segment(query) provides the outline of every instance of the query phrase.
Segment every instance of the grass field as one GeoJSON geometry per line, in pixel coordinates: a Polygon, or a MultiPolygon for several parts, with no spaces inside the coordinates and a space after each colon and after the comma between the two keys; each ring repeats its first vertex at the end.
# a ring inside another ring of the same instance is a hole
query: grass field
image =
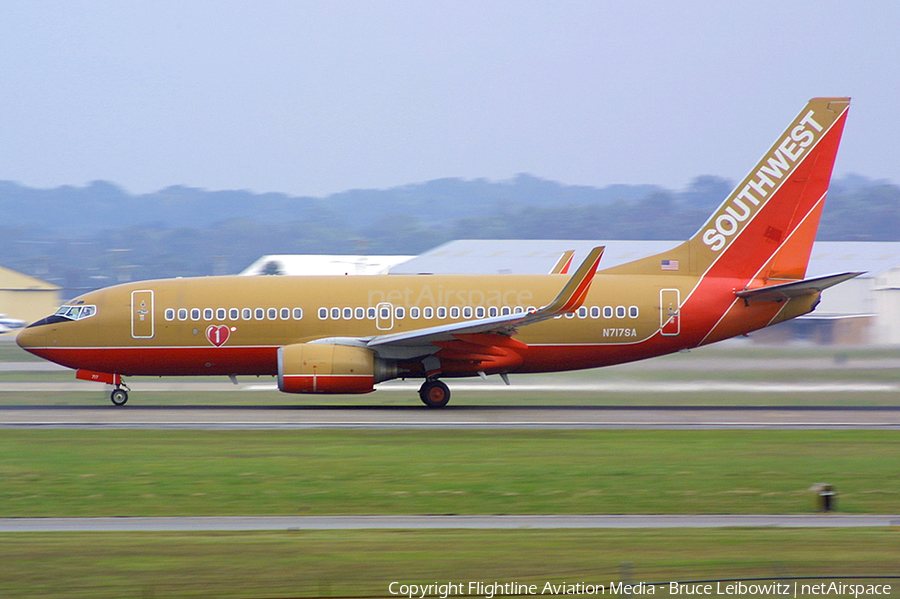
{"type": "Polygon", "coordinates": [[[815,482],[831,483],[839,492],[838,506],[843,513],[895,513],[900,499],[900,436],[887,431],[692,431],[336,430],[204,431],[104,430],[5,430],[0,441],[0,513],[7,516],[247,515],[344,514],[736,513],[749,514],[812,512],[816,507],[808,488],[815,482]]]}
{"type": "MultiPolygon", "coordinates": [[[[292,531],[261,533],[0,534],[0,596],[21,598],[230,597],[258,598],[295,597],[391,597],[388,588],[393,581],[409,584],[492,582],[544,585],[566,583],[608,584],[622,580],[645,583],[729,578],[744,580],[760,577],[820,576],[832,580],[850,576],[898,575],[896,553],[900,535],[897,530],[778,530],[724,529],[720,530],[556,531],[292,531]]],[[[900,596],[900,578],[889,580],[844,582],[892,584],[892,596],[900,596]]],[[[669,595],[664,587],[655,594],[669,595]]]]}

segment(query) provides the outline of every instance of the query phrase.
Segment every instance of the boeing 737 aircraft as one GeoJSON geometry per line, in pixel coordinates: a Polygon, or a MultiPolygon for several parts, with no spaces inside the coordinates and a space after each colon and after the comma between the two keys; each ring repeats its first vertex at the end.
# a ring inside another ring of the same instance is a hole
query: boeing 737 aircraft
{"type": "Polygon", "coordinates": [[[216,277],[161,280],[124,284],[82,295],[19,333],[16,341],[27,351],[77,371],[76,378],[113,384],[113,404],[124,405],[129,395],[123,376],[276,375],[280,391],[291,393],[368,393],[379,382],[397,378],[424,378],[419,395],[428,407],[443,407],[451,396],[444,379],[498,374],[508,382],[508,374],[584,369],[644,359],[731,338],[811,312],[823,290],[862,273],[846,273],[813,279],[804,279],[849,105],[849,98],[817,98],[810,101],[749,174],[692,238],[667,252],[597,272],[603,248],[595,248],[570,277],[566,262],[547,275],[386,275],[359,277],[216,277]]]}
{"type": "Polygon", "coordinates": [[[4,333],[24,327],[27,323],[26,321],[9,317],[5,314],[0,314],[0,334],[4,333]]]}

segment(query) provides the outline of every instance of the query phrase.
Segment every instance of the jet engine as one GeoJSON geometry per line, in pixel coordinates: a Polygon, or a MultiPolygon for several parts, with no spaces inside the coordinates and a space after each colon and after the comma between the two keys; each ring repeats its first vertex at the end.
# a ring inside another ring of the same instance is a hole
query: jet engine
{"type": "Polygon", "coordinates": [[[360,347],[318,343],[301,343],[281,347],[278,351],[278,386],[280,391],[290,393],[358,394],[374,391],[374,384],[397,377],[397,363],[378,358],[372,350],[360,347]]]}

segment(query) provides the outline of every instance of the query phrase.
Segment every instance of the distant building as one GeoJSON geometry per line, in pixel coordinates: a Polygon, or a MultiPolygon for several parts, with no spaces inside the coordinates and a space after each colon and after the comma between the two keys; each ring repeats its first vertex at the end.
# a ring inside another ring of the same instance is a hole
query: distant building
{"type": "MultiPolygon", "coordinates": [[[[759,343],[783,343],[793,341],[820,343],[880,345],[900,345],[900,242],[815,242],[806,277],[814,277],[851,271],[865,271],[863,275],[825,291],[820,304],[811,314],[753,333],[750,338],[759,343]]],[[[286,255],[264,256],[241,274],[333,275],[404,274],[547,274],[555,265],[564,251],[575,250],[572,265],[578,265],[590,249],[598,245],[607,246],[599,267],[607,268],[665,251],[682,242],[676,241],[507,240],[457,240],[437,247],[418,256],[350,256],[286,255]]]]}
{"type": "Polygon", "coordinates": [[[0,266],[0,314],[5,314],[11,318],[23,320],[27,323],[33,322],[56,312],[61,303],[60,296],[61,289],[54,285],[12,270],[0,266]]]}
{"type": "MultiPolygon", "coordinates": [[[[851,271],[865,271],[863,275],[825,291],[820,304],[811,314],[753,333],[750,338],[759,343],[783,343],[789,341],[807,341],[817,343],[889,345],[900,345],[900,242],[820,242],[814,244],[806,277],[814,277],[851,271]]],[[[600,264],[601,270],[664,251],[678,245],[679,241],[518,240],[456,240],[428,251],[391,269],[396,274],[430,273],[529,274],[548,273],[566,250],[576,250],[572,263],[577,266],[590,249],[598,245],[607,246],[600,264]]]]}
{"type": "Polygon", "coordinates": [[[333,275],[360,275],[387,274],[390,268],[414,257],[412,256],[377,256],[327,255],[270,255],[262,257],[239,274],[246,276],[277,275],[300,276],[333,275]]]}

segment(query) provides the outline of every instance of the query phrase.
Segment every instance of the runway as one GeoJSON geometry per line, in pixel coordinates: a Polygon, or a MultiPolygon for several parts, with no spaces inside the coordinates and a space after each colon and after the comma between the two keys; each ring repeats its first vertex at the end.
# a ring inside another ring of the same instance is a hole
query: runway
{"type": "Polygon", "coordinates": [[[152,532],[251,531],[354,530],[503,529],[602,529],[719,528],[740,527],[763,528],[823,528],[900,527],[900,515],[855,515],[816,514],[812,515],[569,515],[443,516],[276,516],[69,518],[0,518],[0,533],[21,532],[152,532]]]}
{"type": "Polygon", "coordinates": [[[288,406],[278,405],[256,406],[151,406],[129,405],[119,408],[106,404],[79,406],[0,406],[0,428],[32,429],[57,428],[90,429],[187,429],[210,430],[249,429],[612,429],[685,430],[723,429],[848,430],[900,430],[900,407],[740,407],[542,406],[500,406],[496,407],[452,405],[440,410],[430,410],[422,406],[288,406]]]}

